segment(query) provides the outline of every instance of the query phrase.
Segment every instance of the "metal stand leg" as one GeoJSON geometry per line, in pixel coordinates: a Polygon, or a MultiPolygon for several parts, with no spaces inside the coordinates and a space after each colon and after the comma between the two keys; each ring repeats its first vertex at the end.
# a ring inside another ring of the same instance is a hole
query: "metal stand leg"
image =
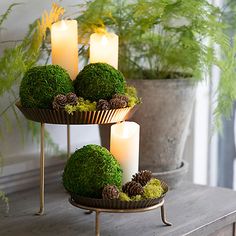
{"type": "Polygon", "coordinates": [[[44,132],[45,124],[43,123],[41,123],[41,138],[40,155],[40,209],[37,215],[43,215],[44,213],[44,166],[45,162],[44,145],[44,132]]]}
{"type": "Polygon", "coordinates": [[[166,220],[166,216],[165,212],[164,203],[161,207],[161,218],[164,224],[168,226],[172,226],[172,223],[171,223],[166,220]]]}
{"type": "Polygon", "coordinates": [[[96,234],[94,235],[99,236],[100,236],[100,225],[99,216],[100,212],[98,211],[96,211],[96,234]]]}
{"type": "Polygon", "coordinates": [[[67,157],[69,160],[70,156],[70,126],[71,125],[67,124],[67,157]]]}

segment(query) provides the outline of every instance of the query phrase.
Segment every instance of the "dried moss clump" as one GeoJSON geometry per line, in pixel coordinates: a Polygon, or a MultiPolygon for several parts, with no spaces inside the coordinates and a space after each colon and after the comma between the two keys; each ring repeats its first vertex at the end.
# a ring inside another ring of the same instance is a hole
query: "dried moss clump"
{"type": "Polygon", "coordinates": [[[150,199],[161,197],[164,192],[163,187],[162,189],[161,183],[158,179],[152,178],[143,189],[144,189],[143,198],[145,199],[152,198],[150,199]]]}
{"type": "Polygon", "coordinates": [[[124,201],[131,201],[131,199],[126,193],[122,192],[120,192],[119,196],[119,200],[124,201]]]}
{"type": "Polygon", "coordinates": [[[74,92],[73,84],[70,78],[68,73],[61,67],[57,65],[48,65],[46,66],[37,66],[32,68],[27,71],[22,80],[20,88],[20,95],[21,103],[23,107],[32,108],[52,108],[52,103],[55,96],[59,94],[63,94],[65,95],[70,92],[74,92]]]}
{"type": "Polygon", "coordinates": [[[70,158],[67,162],[64,170],[63,177],[63,184],[67,191],[71,193],[76,194],[81,196],[97,198],[102,198],[102,191],[105,185],[114,185],[120,188],[121,186],[122,175],[122,171],[120,165],[110,152],[106,148],[96,145],[87,145],[80,149],[75,152],[70,158]]]}
{"type": "Polygon", "coordinates": [[[84,68],[78,75],[74,83],[75,91],[78,96],[82,97],[91,101],[97,101],[100,99],[104,99],[108,100],[112,98],[113,95],[118,94],[125,94],[125,86],[126,84],[125,79],[121,72],[117,70],[113,67],[105,63],[93,63],[84,67],[84,68]]]}

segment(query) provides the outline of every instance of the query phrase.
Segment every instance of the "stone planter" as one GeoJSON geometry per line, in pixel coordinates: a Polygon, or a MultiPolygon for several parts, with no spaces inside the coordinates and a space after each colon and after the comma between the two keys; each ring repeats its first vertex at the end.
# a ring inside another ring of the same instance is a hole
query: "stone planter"
{"type": "MultiPolygon", "coordinates": [[[[191,116],[195,99],[195,87],[188,79],[169,79],[167,80],[128,80],[128,83],[136,87],[139,95],[142,99],[142,104],[133,117],[132,120],[140,124],[141,129],[140,140],[140,169],[147,169],[152,171],[155,176],[167,182],[168,185],[172,188],[177,187],[180,183],[188,169],[188,165],[182,158],[188,131],[191,116]]],[[[108,147],[109,145],[109,127],[101,126],[100,130],[102,138],[102,144],[108,147]]]]}
{"type": "Polygon", "coordinates": [[[141,128],[140,145],[140,169],[147,169],[152,171],[154,175],[166,181],[172,188],[178,186],[187,171],[187,163],[182,160],[186,140],[194,103],[195,99],[195,87],[189,80],[183,79],[176,79],[172,80],[131,80],[128,82],[136,87],[143,104],[134,116],[132,120],[140,124],[141,128]]]}

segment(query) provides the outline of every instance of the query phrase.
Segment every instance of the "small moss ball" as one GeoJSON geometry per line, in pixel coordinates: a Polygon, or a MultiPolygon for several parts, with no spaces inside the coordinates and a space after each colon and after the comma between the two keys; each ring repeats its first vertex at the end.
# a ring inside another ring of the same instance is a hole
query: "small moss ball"
{"type": "Polygon", "coordinates": [[[91,101],[97,101],[100,99],[107,99],[107,100],[111,99],[113,95],[118,94],[125,94],[125,86],[126,84],[125,79],[121,72],[117,70],[113,67],[105,63],[93,63],[86,65],[83,69],[78,75],[74,82],[75,92],[77,95],[82,97],[91,101]]]}
{"type": "Polygon", "coordinates": [[[65,167],[63,175],[63,184],[66,190],[73,194],[75,194],[86,197],[98,198],[102,198],[102,191],[105,185],[114,185],[120,188],[122,179],[122,171],[120,165],[114,157],[106,148],[96,145],[87,145],[76,151],[72,154],[65,167]]]}
{"type": "Polygon", "coordinates": [[[68,73],[61,67],[57,65],[47,65],[45,66],[39,66],[33,67],[27,71],[22,80],[20,87],[20,95],[21,103],[23,107],[32,108],[52,108],[52,103],[55,96],[59,94],[63,94],[65,95],[70,92],[74,92],[73,84],[70,78],[68,73]]]}

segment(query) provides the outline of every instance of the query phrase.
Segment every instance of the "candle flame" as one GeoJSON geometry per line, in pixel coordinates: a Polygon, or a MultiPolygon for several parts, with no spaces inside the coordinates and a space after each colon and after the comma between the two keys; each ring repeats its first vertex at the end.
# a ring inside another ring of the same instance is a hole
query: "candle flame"
{"type": "Polygon", "coordinates": [[[101,44],[104,46],[107,44],[108,40],[106,36],[104,34],[101,39],[101,44]]]}
{"type": "Polygon", "coordinates": [[[67,28],[67,26],[64,20],[62,20],[60,26],[61,30],[66,30],[67,28]]]}
{"type": "Polygon", "coordinates": [[[129,136],[129,131],[125,123],[126,122],[121,122],[120,126],[121,128],[121,136],[124,138],[128,138],[129,136]]]}

